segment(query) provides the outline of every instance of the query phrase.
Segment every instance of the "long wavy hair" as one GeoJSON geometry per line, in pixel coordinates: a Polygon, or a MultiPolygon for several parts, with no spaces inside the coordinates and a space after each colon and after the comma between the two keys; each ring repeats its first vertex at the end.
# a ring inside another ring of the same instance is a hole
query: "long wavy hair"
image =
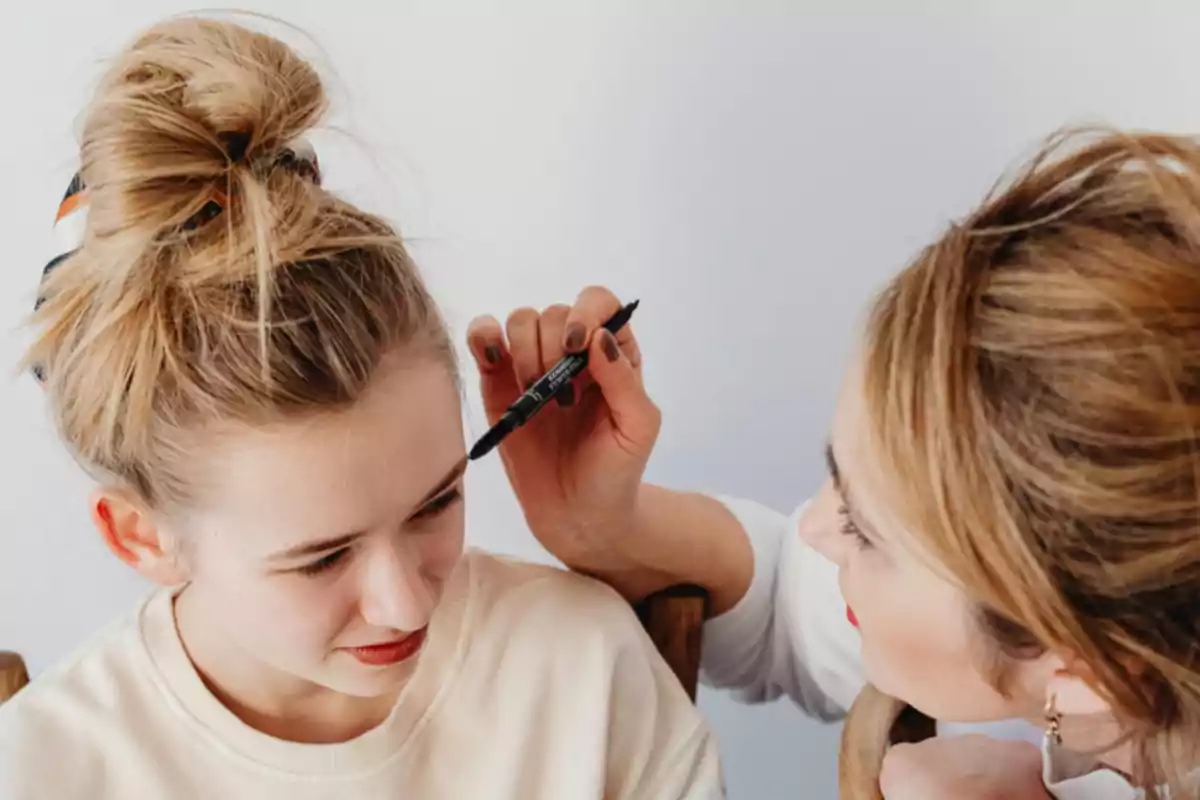
{"type": "MultiPolygon", "coordinates": [[[[892,481],[889,506],[967,592],[1000,667],[1053,650],[1072,653],[1085,663],[1135,749],[1134,781],[1153,799],[1168,785],[1174,798],[1198,796],[1187,775],[1196,768],[1200,731],[1200,230],[1200,144],[1191,137],[1097,131],[1059,133],[1020,173],[998,187],[975,212],[923,251],[880,295],[866,331],[865,396],[873,454],[892,481]]],[[[878,768],[903,705],[869,688],[849,716],[843,739],[843,797],[878,798],[878,768]]]]}

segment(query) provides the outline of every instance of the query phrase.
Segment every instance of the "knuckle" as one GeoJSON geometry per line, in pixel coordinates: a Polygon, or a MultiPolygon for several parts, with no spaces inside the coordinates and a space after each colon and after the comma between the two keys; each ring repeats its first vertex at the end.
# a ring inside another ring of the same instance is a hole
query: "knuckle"
{"type": "Polygon", "coordinates": [[[592,304],[599,304],[613,302],[617,301],[615,295],[606,287],[599,285],[590,285],[584,289],[580,296],[580,301],[592,304]]]}
{"type": "Polygon", "coordinates": [[[539,315],[536,309],[529,307],[522,307],[511,312],[507,320],[507,326],[510,331],[524,329],[537,322],[539,315]]]}
{"type": "Polygon", "coordinates": [[[485,336],[496,333],[500,330],[500,324],[495,318],[488,316],[481,316],[473,319],[468,326],[468,336],[485,336]]]}

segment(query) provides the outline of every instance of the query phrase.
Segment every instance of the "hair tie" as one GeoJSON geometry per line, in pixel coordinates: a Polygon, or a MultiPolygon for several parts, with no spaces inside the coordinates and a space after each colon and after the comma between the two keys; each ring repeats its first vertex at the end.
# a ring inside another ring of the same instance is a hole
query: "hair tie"
{"type": "Polygon", "coordinates": [[[218,134],[218,138],[223,144],[228,159],[234,164],[240,163],[244,158],[252,137],[250,133],[239,131],[233,131],[218,134]]]}

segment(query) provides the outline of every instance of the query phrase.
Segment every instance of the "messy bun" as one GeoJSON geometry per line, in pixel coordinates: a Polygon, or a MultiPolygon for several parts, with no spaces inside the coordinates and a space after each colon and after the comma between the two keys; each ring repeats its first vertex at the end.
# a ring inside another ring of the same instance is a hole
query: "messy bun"
{"type": "Polygon", "coordinates": [[[62,434],[85,465],[132,485],[150,501],[182,500],[186,482],[163,454],[180,451],[180,438],[199,424],[228,419],[250,421],[351,403],[363,390],[385,350],[424,337],[448,354],[442,323],[400,240],[387,223],[348,204],[321,188],[307,159],[296,159],[297,140],[319,122],[328,102],[315,69],[280,40],[227,21],[183,17],[158,25],[143,34],[114,61],[85,113],[80,154],[88,218],[81,247],[47,274],[34,321],[40,332],[26,359],[41,369],[62,434]]]}

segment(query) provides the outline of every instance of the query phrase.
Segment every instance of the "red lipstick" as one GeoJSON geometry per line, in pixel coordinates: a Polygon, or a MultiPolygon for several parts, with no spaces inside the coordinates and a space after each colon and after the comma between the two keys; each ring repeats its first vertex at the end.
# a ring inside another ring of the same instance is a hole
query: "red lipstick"
{"type": "Polygon", "coordinates": [[[846,615],[849,622],[857,629],[859,628],[859,623],[857,618],[852,609],[848,605],[846,608],[846,615]]]}
{"type": "Polygon", "coordinates": [[[361,647],[348,647],[342,649],[351,655],[364,665],[376,667],[390,666],[406,660],[415,654],[421,647],[426,637],[427,629],[423,628],[399,640],[361,647]]]}

